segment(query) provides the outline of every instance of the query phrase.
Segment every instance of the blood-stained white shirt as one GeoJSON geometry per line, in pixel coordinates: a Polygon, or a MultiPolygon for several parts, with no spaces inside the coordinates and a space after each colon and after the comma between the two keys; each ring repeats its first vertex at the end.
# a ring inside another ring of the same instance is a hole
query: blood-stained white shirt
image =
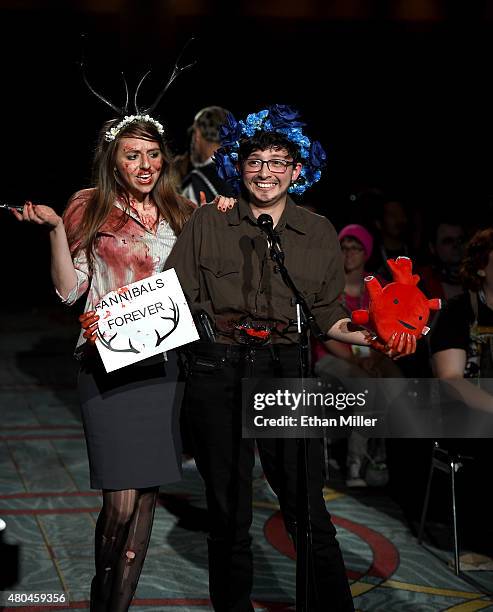
{"type": "MultiPolygon", "coordinates": [[[[98,232],[94,250],[92,272],[90,271],[85,251],[81,250],[72,258],[77,276],[77,283],[66,297],[59,295],[63,303],[72,305],[87,292],[87,297],[84,311],[92,310],[104,295],[123,286],[146,278],[161,271],[177,237],[166,220],[160,219],[155,233],[146,228],[132,209],[127,213],[123,204],[116,200],[110,215],[98,232]]],[[[83,212],[93,193],[92,188],[77,192],[72,198],[64,214],[64,224],[67,230],[80,222],[83,212]]],[[[80,333],[76,348],[76,356],[80,354],[81,348],[86,341],[80,333]]],[[[73,252],[77,245],[70,245],[73,252]]]]}

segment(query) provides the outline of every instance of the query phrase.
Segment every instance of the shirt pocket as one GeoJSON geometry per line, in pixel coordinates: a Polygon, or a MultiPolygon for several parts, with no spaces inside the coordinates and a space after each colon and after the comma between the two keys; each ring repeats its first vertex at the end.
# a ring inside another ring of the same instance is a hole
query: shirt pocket
{"type": "Polygon", "coordinates": [[[240,267],[239,263],[232,260],[218,258],[217,256],[212,258],[202,258],[200,263],[200,267],[204,270],[212,274],[218,278],[231,274],[235,274],[239,273],[240,267]]]}
{"type": "Polygon", "coordinates": [[[232,260],[216,258],[205,258],[200,262],[201,276],[201,297],[210,300],[213,304],[216,312],[224,308],[230,308],[238,303],[238,297],[241,289],[240,272],[240,264],[232,260]]]}

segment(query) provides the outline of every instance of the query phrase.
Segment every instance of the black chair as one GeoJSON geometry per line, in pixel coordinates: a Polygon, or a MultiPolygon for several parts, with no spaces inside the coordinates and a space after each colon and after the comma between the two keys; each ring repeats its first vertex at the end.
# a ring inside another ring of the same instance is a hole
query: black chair
{"type": "Polygon", "coordinates": [[[438,442],[434,441],[431,463],[424,504],[420,522],[418,537],[418,543],[422,546],[423,537],[430,497],[432,480],[435,470],[439,470],[450,476],[452,512],[454,551],[454,570],[457,577],[460,573],[458,530],[456,499],[456,489],[455,474],[464,466],[463,461],[472,459],[472,457],[467,457],[447,450],[440,447],[438,442]]]}

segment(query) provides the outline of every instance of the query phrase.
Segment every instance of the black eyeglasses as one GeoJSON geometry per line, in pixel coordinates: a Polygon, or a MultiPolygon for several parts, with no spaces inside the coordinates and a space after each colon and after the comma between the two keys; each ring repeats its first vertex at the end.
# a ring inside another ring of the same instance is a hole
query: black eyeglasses
{"type": "Polygon", "coordinates": [[[258,172],[262,171],[264,164],[267,164],[268,169],[273,173],[280,174],[284,174],[289,166],[294,165],[294,161],[289,161],[278,159],[265,160],[257,159],[247,159],[244,164],[246,170],[250,172],[258,172]]]}

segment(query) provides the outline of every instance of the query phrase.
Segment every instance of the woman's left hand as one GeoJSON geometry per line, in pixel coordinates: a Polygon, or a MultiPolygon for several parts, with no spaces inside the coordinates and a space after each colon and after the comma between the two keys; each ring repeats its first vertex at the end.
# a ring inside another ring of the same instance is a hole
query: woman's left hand
{"type": "Polygon", "coordinates": [[[218,211],[225,212],[233,208],[237,201],[236,198],[228,197],[219,195],[214,198],[213,203],[216,207],[218,211]]]}

